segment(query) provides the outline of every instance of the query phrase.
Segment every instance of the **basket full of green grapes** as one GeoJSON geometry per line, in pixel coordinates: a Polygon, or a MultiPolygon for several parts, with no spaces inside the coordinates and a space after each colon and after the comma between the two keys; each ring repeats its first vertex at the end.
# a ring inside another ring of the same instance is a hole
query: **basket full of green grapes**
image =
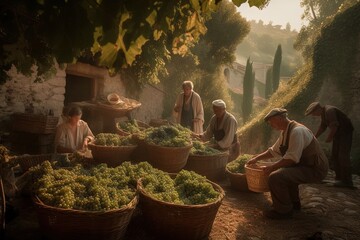
{"type": "Polygon", "coordinates": [[[174,173],[178,172],[185,166],[192,146],[191,135],[190,130],[179,125],[172,126],[170,125],[165,125],[158,127],[150,128],[146,130],[144,138],[146,150],[147,158],[146,160],[153,166],[157,168],[166,172],[174,173]]]}
{"type": "Polygon", "coordinates": [[[106,133],[100,133],[95,136],[94,142],[88,144],[90,150],[91,150],[93,158],[95,163],[105,163],[111,167],[115,167],[119,165],[125,161],[130,161],[132,152],[135,150],[136,146],[131,136],[119,136],[118,134],[106,133]]]}
{"type": "Polygon", "coordinates": [[[138,202],[136,187],[130,184],[130,178],[126,166],[119,166],[115,168],[109,168],[104,164],[100,164],[89,168],[85,168],[79,164],[70,168],[57,168],[47,160],[29,170],[33,180],[32,191],[34,195],[33,200],[35,204],[41,231],[44,235],[50,239],[121,239],[125,234],[128,225],[138,202]]]}
{"type": "Polygon", "coordinates": [[[141,121],[134,119],[131,120],[123,121],[116,123],[116,130],[119,135],[124,136],[128,136],[132,134],[137,134],[142,131],[150,127],[149,125],[141,121]]]}
{"type": "Polygon", "coordinates": [[[249,191],[245,172],[245,165],[248,160],[252,158],[253,155],[248,154],[244,154],[242,155],[241,155],[235,160],[231,162],[226,165],[226,174],[231,183],[231,187],[236,190],[243,191],[249,191]]]}
{"type": "Polygon", "coordinates": [[[188,158],[187,163],[184,169],[193,171],[201,175],[206,176],[209,180],[215,181],[225,177],[225,167],[227,163],[229,154],[228,151],[222,151],[215,149],[208,145],[199,141],[193,141],[193,146],[191,150],[188,158]]]}
{"type": "Polygon", "coordinates": [[[140,179],[137,186],[139,193],[140,207],[147,225],[160,239],[203,239],[208,236],[212,228],[215,217],[225,195],[223,189],[218,185],[208,180],[204,177],[192,171],[182,170],[177,174],[172,174],[160,173],[155,176],[151,174],[140,179]]]}

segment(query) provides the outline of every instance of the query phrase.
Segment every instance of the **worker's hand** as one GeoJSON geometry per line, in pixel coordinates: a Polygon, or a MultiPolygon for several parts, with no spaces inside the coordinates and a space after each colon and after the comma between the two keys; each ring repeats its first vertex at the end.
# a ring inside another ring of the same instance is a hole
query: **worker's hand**
{"type": "Polygon", "coordinates": [[[174,107],[174,111],[177,112],[179,112],[181,108],[181,106],[177,105],[174,107]]]}
{"type": "Polygon", "coordinates": [[[246,164],[250,165],[255,164],[258,160],[257,161],[256,157],[252,158],[246,162],[248,163],[246,164]]]}
{"type": "Polygon", "coordinates": [[[263,170],[266,175],[268,175],[275,170],[273,167],[273,165],[269,165],[271,166],[266,166],[262,167],[263,170]]]}
{"type": "Polygon", "coordinates": [[[191,133],[191,137],[197,139],[201,140],[201,134],[197,134],[193,132],[191,133]]]}
{"type": "Polygon", "coordinates": [[[88,136],[84,139],[83,145],[82,149],[83,147],[83,150],[86,150],[88,146],[88,144],[94,139],[92,137],[88,136]]]}

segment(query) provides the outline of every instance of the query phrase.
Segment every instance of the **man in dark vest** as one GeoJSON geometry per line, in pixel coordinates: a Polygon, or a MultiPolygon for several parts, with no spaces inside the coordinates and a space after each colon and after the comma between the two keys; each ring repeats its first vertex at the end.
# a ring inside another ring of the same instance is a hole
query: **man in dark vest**
{"type": "Polygon", "coordinates": [[[352,137],[354,129],[350,119],[343,112],[337,108],[333,106],[329,105],[321,106],[319,102],[314,102],[309,105],[305,112],[305,115],[320,116],[321,118],[321,123],[315,135],[317,138],[329,127],[330,131],[325,141],[328,142],[333,142],[332,147],[331,159],[330,160],[333,166],[336,175],[335,180],[334,186],[343,187],[353,187],[350,156],[352,141],[352,137]]]}
{"type": "Polygon", "coordinates": [[[228,161],[232,161],[238,157],[240,152],[240,144],[238,140],[236,132],[237,130],[238,124],[235,117],[230,113],[226,111],[226,103],[221,99],[217,99],[212,102],[213,110],[214,115],[210,118],[209,124],[204,133],[198,135],[203,141],[207,141],[214,138],[215,142],[214,148],[221,150],[229,150],[229,156],[228,161]]]}
{"type": "Polygon", "coordinates": [[[264,120],[269,123],[272,128],[280,131],[280,135],[276,142],[272,146],[262,153],[256,155],[246,163],[250,165],[255,164],[260,160],[269,159],[276,157],[282,158],[272,165],[263,168],[264,174],[269,174],[268,183],[272,199],[272,209],[264,211],[264,216],[273,219],[284,219],[291,218],[294,210],[301,210],[301,205],[299,195],[299,184],[320,182],[326,177],[328,170],[328,161],[317,140],[311,131],[301,124],[290,120],[287,116],[287,110],[282,108],[274,108],[265,116],[264,120]]]}

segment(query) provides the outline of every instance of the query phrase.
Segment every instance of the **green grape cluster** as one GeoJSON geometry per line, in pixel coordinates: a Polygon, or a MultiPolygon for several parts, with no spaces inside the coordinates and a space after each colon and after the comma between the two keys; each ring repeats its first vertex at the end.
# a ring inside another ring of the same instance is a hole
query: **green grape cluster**
{"type": "Polygon", "coordinates": [[[0,163],[4,163],[7,162],[9,155],[10,151],[5,147],[6,146],[0,145],[0,163]]]}
{"type": "Polygon", "coordinates": [[[192,171],[181,170],[177,175],[174,181],[175,182],[175,186],[180,197],[185,204],[189,204],[193,205],[210,203],[216,201],[219,195],[219,191],[218,193],[209,182],[207,182],[205,177],[198,174],[192,171]]]}
{"type": "Polygon", "coordinates": [[[190,154],[195,155],[201,155],[205,156],[214,155],[221,153],[222,152],[209,146],[197,140],[196,140],[192,142],[193,144],[192,148],[191,149],[190,154]]]}
{"type": "Polygon", "coordinates": [[[117,123],[117,127],[131,134],[140,132],[141,130],[141,129],[138,124],[136,120],[134,119],[132,119],[132,120],[120,122],[117,123]]]}
{"type": "Polygon", "coordinates": [[[227,164],[227,166],[226,166],[229,171],[235,173],[244,173],[245,171],[245,165],[248,160],[252,158],[253,155],[248,154],[244,154],[242,155],[241,155],[235,160],[227,164]]]}
{"type": "Polygon", "coordinates": [[[178,174],[174,180],[167,174],[163,172],[159,172],[159,174],[155,175],[149,175],[143,178],[142,183],[146,191],[150,194],[155,198],[162,201],[179,204],[194,205],[210,203],[216,201],[220,193],[216,191],[210,183],[206,181],[206,178],[192,171],[182,170],[178,174]]]}
{"type": "Polygon", "coordinates": [[[109,168],[105,164],[101,164],[92,168],[88,169],[83,168],[80,164],[71,169],[55,169],[47,160],[41,164],[30,169],[31,174],[35,180],[34,185],[34,192],[45,204],[56,207],[70,209],[93,211],[105,211],[113,209],[117,209],[129,203],[134,197],[136,193],[135,188],[128,184],[130,179],[125,172],[123,167],[109,168]]]}
{"type": "Polygon", "coordinates": [[[134,142],[131,136],[119,136],[118,134],[108,133],[100,133],[96,135],[95,139],[95,143],[96,145],[107,146],[125,146],[134,145],[134,142]]]}
{"type": "Polygon", "coordinates": [[[166,147],[182,147],[187,146],[191,144],[191,132],[190,130],[179,125],[172,126],[170,125],[166,125],[162,126],[148,129],[145,132],[145,138],[144,136],[145,141],[151,144],[153,144],[166,147]]]}

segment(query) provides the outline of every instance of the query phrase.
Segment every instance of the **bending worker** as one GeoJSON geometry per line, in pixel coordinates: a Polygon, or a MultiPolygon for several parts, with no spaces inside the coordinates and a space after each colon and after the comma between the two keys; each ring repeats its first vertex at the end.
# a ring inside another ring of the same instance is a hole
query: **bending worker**
{"type": "Polygon", "coordinates": [[[268,183],[272,200],[272,208],[264,212],[264,216],[273,219],[282,219],[291,218],[294,210],[301,210],[301,205],[299,195],[299,184],[308,183],[319,182],[326,177],[328,170],[328,161],[317,140],[311,131],[301,124],[290,120],[287,116],[287,110],[282,108],[274,108],[265,116],[264,120],[269,123],[272,128],[280,131],[280,135],[275,144],[264,152],[255,156],[246,163],[249,164],[255,164],[258,160],[269,159],[275,157],[281,157],[281,159],[272,165],[264,167],[265,174],[269,174],[268,183]]]}
{"type": "Polygon", "coordinates": [[[351,164],[350,155],[352,143],[352,137],[354,129],[350,119],[339,109],[333,106],[327,105],[322,107],[319,102],[315,102],[310,104],[305,113],[306,116],[309,115],[321,117],[321,123],[315,135],[317,138],[329,127],[330,131],[326,139],[326,142],[333,142],[332,146],[331,159],[332,166],[336,174],[334,186],[341,187],[348,187],[353,188],[352,174],[351,169],[351,164]]]}
{"type": "Polygon", "coordinates": [[[204,133],[200,135],[201,140],[206,141],[211,140],[214,136],[215,144],[214,148],[221,150],[229,150],[229,161],[236,159],[240,152],[240,145],[238,141],[236,133],[238,124],[234,116],[230,113],[226,111],[226,104],[223,100],[219,99],[212,102],[213,110],[214,114],[210,120],[209,124],[204,133]]]}

